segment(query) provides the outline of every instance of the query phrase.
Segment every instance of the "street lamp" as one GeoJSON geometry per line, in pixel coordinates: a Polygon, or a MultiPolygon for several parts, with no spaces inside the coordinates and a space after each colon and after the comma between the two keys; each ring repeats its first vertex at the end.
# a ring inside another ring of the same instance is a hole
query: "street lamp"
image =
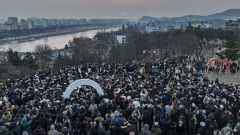
{"type": "Polygon", "coordinates": [[[144,49],[143,52],[142,61],[144,59],[146,52],[144,49]]]}
{"type": "Polygon", "coordinates": [[[153,49],[153,64],[155,60],[154,57],[156,53],[155,49],[154,51],[153,49]]]}
{"type": "Polygon", "coordinates": [[[143,54],[147,53],[145,52],[147,51],[143,50],[143,54]]]}

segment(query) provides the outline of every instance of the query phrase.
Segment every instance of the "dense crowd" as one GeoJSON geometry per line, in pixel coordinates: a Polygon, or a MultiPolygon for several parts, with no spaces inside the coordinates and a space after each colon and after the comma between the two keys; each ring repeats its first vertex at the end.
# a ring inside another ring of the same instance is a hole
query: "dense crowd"
{"type": "Polygon", "coordinates": [[[227,65],[226,63],[222,63],[220,64],[217,62],[216,62],[210,67],[206,67],[206,71],[216,73],[216,74],[219,73],[224,73],[229,70],[230,72],[230,73],[234,74],[239,72],[240,68],[238,65],[240,64],[232,63],[229,69],[227,71],[227,65]]]}
{"type": "Polygon", "coordinates": [[[217,80],[212,80],[195,71],[191,64],[186,61],[180,65],[174,62],[162,62],[155,64],[147,64],[143,65],[130,63],[120,64],[89,64],[63,68],[59,70],[45,70],[37,73],[31,76],[17,79],[10,79],[0,85],[0,135],[240,135],[240,85],[234,86],[222,83],[217,80]],[[97,82],[104,90],[104,96],[99,96],[96,90],[88,86],[83,86],[76,89],[71,95],[69,99],[63,99],[62,95],[68,85],[76,79],[88,78],[97,82]]]}

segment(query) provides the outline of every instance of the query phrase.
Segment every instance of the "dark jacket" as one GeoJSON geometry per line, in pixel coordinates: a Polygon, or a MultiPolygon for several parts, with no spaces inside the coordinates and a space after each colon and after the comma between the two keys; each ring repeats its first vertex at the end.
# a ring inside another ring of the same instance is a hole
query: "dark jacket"
{"type": "Polygon", "coordinates": [[[103,127],[101,126],[100,126],[97,131],[97,135],[106,135],[107,134],[103,127]]]}
{"type": "Polygon", "coordinates": [[[0,126],[0,135],[2,135],[6,134],[8,130],[6,126],[0,126]]]}
{"type": "Polygon", "coordinates": [[[169,127],[171,123],[171,118],[168,117],[160,120],[160,125],[163,133],[166,134],[169,127]]]}
{"type": "Polygon", "coordinates": [[[151,130],[153,135],[162,135],[162,131],[160,127],[158,125],[154,125],[151,130]]]}
{"type": "Polygon", "coordinates": [[[26,117],[23,117],[20,123],[21,127],[22,125],[23,131],[27,131],[29,133],[31,129],[31,126],[30,126],[32,122],[32,117],[28,122],[26,117]]]}
{"type": "Polygon", "coordinates": [[[33,135],[47,135],[45,130],[42,128],[38,128],[34,130],[33,135]]]}
{"type": "Polygon", "coordinates": [[[172,124],[171,124],[168,130],[167,135],[176,135],[177,133],[176,125],[172,124]]]}

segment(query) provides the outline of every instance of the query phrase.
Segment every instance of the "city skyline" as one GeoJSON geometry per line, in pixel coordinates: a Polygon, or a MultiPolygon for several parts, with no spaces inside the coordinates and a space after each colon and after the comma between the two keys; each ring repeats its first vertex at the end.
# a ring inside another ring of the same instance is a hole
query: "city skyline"
{"type": "Polygon", "coordinates": [[[33,0],[35,1],[29,0],[1,0],[0,9],[0,18],[6,18],[10,16],[16,16],[20,18],[40,17],[49,18],[85,18],[89,19],[96,18],[119,18],[134,19],[138,19],[143,16],[164,17],[171,17],[187,15],[191,14],[198,15],[205,15],[212,14],[233,8],[240,8],[240,1],[234,0],[203,0],[199,1],[193,0],[33,0]]]}

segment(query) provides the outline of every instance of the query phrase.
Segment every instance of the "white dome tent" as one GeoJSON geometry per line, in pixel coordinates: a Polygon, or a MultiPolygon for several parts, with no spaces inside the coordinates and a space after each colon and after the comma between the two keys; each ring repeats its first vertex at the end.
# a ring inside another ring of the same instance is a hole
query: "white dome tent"
{"type": "Polygon", "coordinates": [[[85,85],[90,86],[97,90],[97,91],[99,95],[104,95],[104,93],[102,89],[98,83],[92,80],[88,79],[81,79],[76,81],[75,81],[68,86],[66,90],[63,94],[63,96],[65,99],[70,97],[70,95],[73,91],[74,89],[80,86],[85,85]]]}

